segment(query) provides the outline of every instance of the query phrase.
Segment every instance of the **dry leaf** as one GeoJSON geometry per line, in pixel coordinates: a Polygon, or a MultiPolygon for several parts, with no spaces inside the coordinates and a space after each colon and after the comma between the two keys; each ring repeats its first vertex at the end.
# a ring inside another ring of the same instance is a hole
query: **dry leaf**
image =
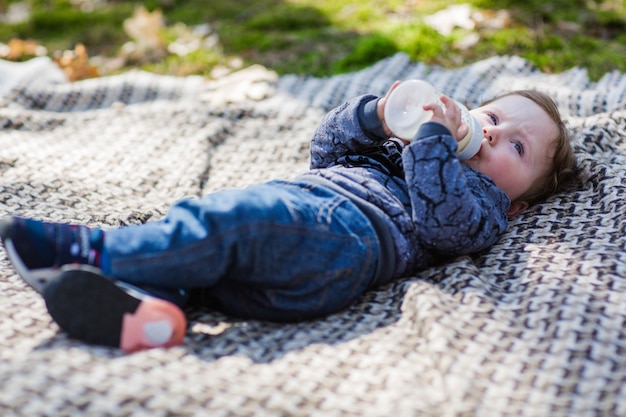
{"type": "Polygon", "coordinates": [[[46,54],[46,49],[37,42],[30,40],[23,40],[14,38],[9,41],[2,58],[13,61],[18,61],[24,58],[28,57],[41,56],[46,54]]]}
{"type": "Polygon", "coordinates": [[[473,17],[476,22],[483,28],[492,29],[501,29],[511,26],[512,20],[510,13],[506,10],[482,10],[482,11],[474,13],[473,17]]]}
{"type": "Polygon", "coordinates": [[[138,62],[142,62],[160,59],[166,55],[165,43],[162,38],[161,33],[164,26],[162,13],[159,9],[150,13],[143,5],[136,8],[132,17],[124,21],[124,31],[134,40],[123,46],[123,54],[127,60],[138,62]]]}
{"type": "Polygon", "coordinates": [[[55,57],[54,60],[71,82],[84,79],[98,77],[99,73],[98,69],[88,63],[88,55],[85,46],[81,44],[77,44],[74,51],[64,51],[60,57],[55,57]]]}

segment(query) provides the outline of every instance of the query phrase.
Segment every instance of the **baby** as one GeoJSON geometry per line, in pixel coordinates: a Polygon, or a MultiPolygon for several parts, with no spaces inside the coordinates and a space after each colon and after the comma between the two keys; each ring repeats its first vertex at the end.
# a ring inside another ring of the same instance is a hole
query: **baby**
{"type": "Polygon", "coordinates": [[[509,218],[562,189],[575,177],[576,165],[566,128],[552,99],[537,91],[514,91],[495,98],[470,111],[482,124],[484,137],[478,154],[462,164],[456,154],[457,142],[467,130],[455,101],[442,97],[445,110],[433,102],[423,107],[434,112],[431,120],[421,126],[411,142],[396,139],[384,121],[385,103],[396,82],[384,97],[363,94],[328,112],[312,137],[310,170],[290,181],[278,180],[241,189],[222,190],[200,198],[190,198],[177,202],[162,220],[112,230],[10,217],[0,221],[0,233],[8,255],[20,276],[43,295],[52,318],[73,338],[132,351],[181,344],[186,330],[185,306],[204,305],[238,317],[283,322],[311,319],[337,312],[354,302],[364,291],[453,258],[487,249],[505,232],[509,218]]]}

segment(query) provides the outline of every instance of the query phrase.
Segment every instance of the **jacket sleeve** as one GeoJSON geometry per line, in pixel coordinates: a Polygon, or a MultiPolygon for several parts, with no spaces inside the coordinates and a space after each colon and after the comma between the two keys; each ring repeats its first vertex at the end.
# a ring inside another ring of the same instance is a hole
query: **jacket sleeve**
{"type": "Polygon", "coordinates": [[[462,164],[456,156],[457,143],[445,126],[431,122],[422,125],[415,139],[403,152],[403,162],[411,205],[413,221],[424,244],[432,250],[441,253],[467,254],[482,250],[492,245],[506,229],[508,222],[506,212],[510,205],[510,201],[504,192],[496,186],[490,178],[462,164]]]}
{"type": "Polygon", "coordinates": [[[376,104],[379,98],[370,94],[354,98],[327,113],[314,133],[311,143],[311,161],[310,165],[311,169],[328,167],[334,165],[339,157],[370,147],[379,145],[388,139],[385,135],[380,121],[376,113],[376,104]]]}

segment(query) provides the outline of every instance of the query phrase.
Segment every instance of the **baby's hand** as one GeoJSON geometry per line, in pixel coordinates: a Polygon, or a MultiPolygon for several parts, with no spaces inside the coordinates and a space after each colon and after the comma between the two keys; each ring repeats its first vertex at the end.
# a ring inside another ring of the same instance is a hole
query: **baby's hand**
{"type": "MultiPolygon", "coordinates": [[[[394,136],[394,134],[391,130],[387,125],[385,121],[384,115],[384,111],[386,104],[387,100],[391,93],[397,86],[401,84],[401,81],[395,81],[389,89],[385,96],[380,99],[377,104],[377,114],[382,124],[385,134],[389,137],[394,136]]],[[[407,144],[410,142],[405,140],[401,139],[407,144]]]]}
{"type": "Polygon", "coordinates": [[[434,112],[431,121],[441,123],[449,129],[455,139],[459,141],[467,135],[469,128],[462,120],[462,115],[461,110],[455,101],[446,96],[441,96],[441,101],[445,107],[445,112],[438,103],[430,103],[424,106],[424,110],[428,110],[434,112]]]}

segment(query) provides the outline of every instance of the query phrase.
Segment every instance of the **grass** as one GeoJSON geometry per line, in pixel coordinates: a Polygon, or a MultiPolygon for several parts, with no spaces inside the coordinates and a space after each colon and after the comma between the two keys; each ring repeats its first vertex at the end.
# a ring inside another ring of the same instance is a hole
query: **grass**
{"type": "MultiPolygon", "coordinates": [[[[465,1],[439,0],[210,0],[149,0],[141,2],[149,10],[162,10],[166,24],[161,34],[170,43],[181,36],[181,29],[207,23],[216,42],[185,55],[171,54],[155,62],[127,63],[116,71],[124,71],[135,66],[154,72],[180,75],[195,74],[210,75],[215,68],[258,63],[278,72],[324,76],[360,69],[399,51],[406,52],[412,59],[450,68],[462,66],[493,55],[520,55],[547,72],[560,72],[575,66],[586,67],[594,80],[611,70],[626,71],[626,44],[626,6],[624,0],[527,0],[523,2],[512,0],[469,0],[465,1]],[[499,28],[482,25],[473,30],[457,28],[444,36],[426,24],[423,18],[449,6],[464,3],[471,4],[473,11],[491,17],[500,9],[508,12],[507,25],[499,28]],[[464,50],[457,45],[470,34],[480,35],[479,43],[464,50]]],[[[31,18],[21,23],[0,25],[0,41],[15,38],[35,40],[47,48],[48,54],[71,49],[79,42],[85,45],[91,57],[116,58],[129,38],[123,28],[124,21],[133,15],[135,3],[112,0],[31,0],[31,18]],[[95,5],[92,11],[83,11],[79,5],[95,5]]],[[[5,8],[16,0],[10,0],[4,3],[5,8]]]]}

